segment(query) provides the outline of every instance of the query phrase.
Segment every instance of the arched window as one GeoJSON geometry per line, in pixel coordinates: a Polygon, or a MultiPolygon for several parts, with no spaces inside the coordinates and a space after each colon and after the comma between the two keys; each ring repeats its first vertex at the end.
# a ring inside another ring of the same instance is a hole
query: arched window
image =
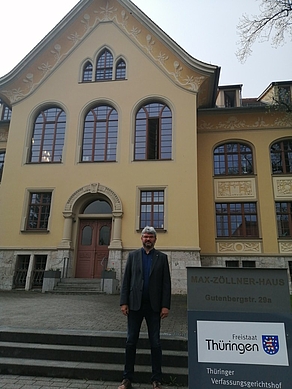
{"type": "Polygon", "coordinates": [[[172,156],[172,114],[170,109],[166,104],[154,102],[141,107],[136,115],[135,141],[134,160],[169,160],[172,156]]]}
{"type": "Polygon", "coordinates": [[[112,106],[101,105],[94,108],[90,109],[85,118],[83,136],[82,157],[82,161],[88,161],[92,162],[99,161],[115,161],[116,159],[117,136],[118,132],[118,113],[112,106]]]}
{"type": "Polygon", "coordinates": [[[6,121],[11,119],[12,110],[4,103],[0,100],[0,120],[6,121]]]}
{"type": "Polygon", "coordinates": [[[92,81],[93,66],[91,62],[89,61],[87,61],[83,68],[83,74],[82,81],[84,82],[88,82],[92,81]]]}
{"type": "Polygon", "coordinates": [[[109,226],[102,226],[99,232],[99,245],[105,246],[109,246],[110,242],[110,236],[111,230],[109,226]]]}
{"type": "Polygon", "coordinates": [[[82,229],[81,244],[84,246],[91,246],[92,244],[92,227],[88,225],[82,229]]]}
{"type": "Polygon", "coordinates": [[[229,142],[221,145],[215,148],[213,158],[214,156],[214,175],[241,175],[252,174],[254,173],[253,162],[253,156],[251,147],[246,144],[241,143],[237,142],[229,142]]]}
{"type": "Polygon", "coordinates": [[[97,59],[96,72],[95,79],[96,81],[107,80],[112,80],[113,62],[113,57],[109,50],[105,49],[104,49],[97,59]]]}
{"type": "Polygon", "coordinates": [[[270,151],[271,165],[273,174],[285,174],[292,173],[292,139],[283,139],[285,140],[278,141],[272,144],[270,151]]]}
{"type": "Polygon", "coordinates": [[[112,213],[112,209],[111,207],[106,201],[102,200],[95,200],[86,206],[83,213],[86,214],[110,214],[112,213]]]}
{"type": "Polygon", "coordinates": [[[0,181],[1,183],[4,166],[5,156],[6,152],[4,151],[0,151],[0,181]]]}
{"type": "Polygon", "coordinates": [[[56,107],[52,107],[40,112],[35,120],[31,142],[30,158],[29,162],[33,163],[62,162],[62,156],[64,143],[66,122],[66,113],[60,108],[56,107]]]}
{"type": "Polygon", "coordinates": [[[124,60],[122,59],[120,59],[117,64],[116,67],[116,74],[115,78],[118,79],[125,79],[126,77],[126,64],[124,60]]]}

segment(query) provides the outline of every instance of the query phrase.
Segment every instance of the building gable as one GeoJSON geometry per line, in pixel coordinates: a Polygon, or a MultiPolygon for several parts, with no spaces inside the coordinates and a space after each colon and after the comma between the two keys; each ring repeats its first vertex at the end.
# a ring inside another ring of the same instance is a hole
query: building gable
{"type": "Polygon", "coordinates": [[[112,23],[136,45],[156,66],[160,68],[169,79],[180,87],[198,94],[198,107],[209,107],[213,105],[219,74],[219,68],[215,66],[206,64],[195,59],[189,55],[182,49],[129,0],[81,0],[52,31],[8,74],[0,79],[0,97],[10,105],[25,99],[39,87],[90,34],[103,23],[112,23]]]}

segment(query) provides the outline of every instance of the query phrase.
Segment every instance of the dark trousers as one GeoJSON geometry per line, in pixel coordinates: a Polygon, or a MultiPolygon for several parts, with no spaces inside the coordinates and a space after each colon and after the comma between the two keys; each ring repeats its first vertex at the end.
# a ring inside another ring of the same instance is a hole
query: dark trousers
{"type": "Polygon", "coordinates": [[[160,325],[161,323],[160,312],[154,312],[149,303],[144,303],[139,311],[134,311],[130,310],[128,317],[128,325],[126,346],[125,365],[123,377],[132,381],[134,374],[134,368],[136,356],[136,348],[139,337],[140,330],[143,319],[145,318],[148,330],[148,334],[151,350],[152,372],[151,381],[161,381],[162,377],[161,367],[162,363],[162,352],[160,340],[160,325]]]}

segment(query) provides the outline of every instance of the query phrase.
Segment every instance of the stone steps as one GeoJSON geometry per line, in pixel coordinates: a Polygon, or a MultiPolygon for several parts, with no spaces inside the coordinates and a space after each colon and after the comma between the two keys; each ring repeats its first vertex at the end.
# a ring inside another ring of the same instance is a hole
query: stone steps
{"type": "MultiPolygon", "coordinates": [[[[125,334],[108,332],[98,332],[56,331],[15,331],[8,329],[0,331],[0,374],[27,375],[64,378],[86,379],[110,381],[121,381],[124,364],[125,334]]],[[[177,337],[162,336],[163,356],[163,372],[165,381],[187,386],[188,376],[188,366],[187,343],[185,339],[177,337]]],[[[146,334],[142,334],[138,346],[135,370],[135,380],[141,383],[148,383],[151,375],[149,346],[146,334]]]]}
{"type": "Polygon", "coordinates": [[[90,279],[70,278],[64,278],[60,280],[54,288],[50,293],[63,294],[96,294],[105,293],[103,289],[103,280],[99,279],[90,279]]]}

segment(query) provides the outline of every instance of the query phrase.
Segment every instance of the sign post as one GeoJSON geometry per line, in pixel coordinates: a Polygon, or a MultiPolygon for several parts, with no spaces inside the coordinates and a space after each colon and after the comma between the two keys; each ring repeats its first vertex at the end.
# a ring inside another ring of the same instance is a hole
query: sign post
{"type": "Polygon", "coordinates": [[[189,356],[189,389],[241,388],[261,388],[292,389],[292,369],[291,365],[292,351],[292,322],[288,278],[286,269],[217,268],[198,268],[188,267],[188,334],[189,356]]]}

